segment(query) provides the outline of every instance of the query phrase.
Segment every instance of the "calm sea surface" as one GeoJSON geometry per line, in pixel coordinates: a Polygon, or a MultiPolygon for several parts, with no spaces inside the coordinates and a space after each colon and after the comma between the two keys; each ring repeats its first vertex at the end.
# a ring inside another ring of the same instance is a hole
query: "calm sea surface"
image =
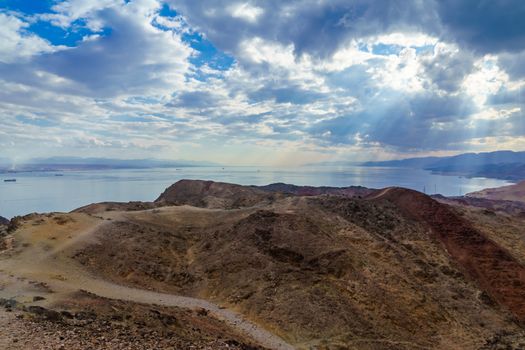
{"type": "Polygon", "coordinates": [[[323,166],[321,167],[275,168],[265,167],[197,167],[174,169],[108,170],[94,171],[81,171],[63,172],[61,177],[53,173],[41,172],[6,174],[0,174],[0,215],[8,218],[33,212],[69,211],[90,203],[106,201],[151,201],[157,198],[166,187],[181,179],[199,179],[221,181],[249,185],[262,185],[278,182],[282,182],[299,185],[326,186],[342,186],[359,185],[371,188],[381,188],[389,186],[400,186],[430,193],[440,193],[448,196],[462,194],[486,188],[506,185],[510,182],[492,179],[434,175],[427,171],[415,169],[375,167],[335,167],[323,166]],[[17,182],[3,182],[8,178],[16,178],[17,182]]]}

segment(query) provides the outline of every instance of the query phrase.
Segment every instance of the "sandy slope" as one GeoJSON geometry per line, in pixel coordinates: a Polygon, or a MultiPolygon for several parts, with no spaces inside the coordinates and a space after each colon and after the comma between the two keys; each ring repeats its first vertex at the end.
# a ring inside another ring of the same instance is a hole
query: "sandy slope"
{"type": "Polygon", "coordinates": [[[503,200],[525,202],[525,181],[523,181],[514,185],[513,185],[496,188],[485,189],[477,192],[468,193],[466,197],[483,198],[493,200],[503,200]]]}
{"type": "Polygon", "coordinates": [[[16,247],[0,256],[0,279],[5,286],[0,294],[4,298],[16,297],[19,301],[29,301],[34,295],[42,295],[44,291],[33,288],[34,282],[44,283],[53,293],[45,293],[47,300],[43,304],[55,303],[68,294],[80,289],[106,298],[130,301],[147,304],[206,310],[219,319],[252,338],[260,345],[274,349],[293,349],[285,341],[256,325],[244,319],[241,315],[204,300],[126,287],[101,279],[88,273],[80,266],[70,259],[72,252],[86,244],[96,243],[93,234],[98,229],[109,223],[119,220],[124,214],[120,212],[111,212],[97,218],[84,214],[61,215],[61,219],[39,218],[24,225],[15,235],[16,247]],[[61,220],[67,221],[61,224],[61,220]]]}

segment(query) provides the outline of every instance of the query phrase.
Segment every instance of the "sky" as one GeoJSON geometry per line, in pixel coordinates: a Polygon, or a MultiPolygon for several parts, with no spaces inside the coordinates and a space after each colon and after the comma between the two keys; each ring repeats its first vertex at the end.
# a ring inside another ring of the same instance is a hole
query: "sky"
{"type": "Polygon", "coordinates": [[[472,151],[525,150],[525,24],[525,1],[519,0],[251,0],[38,0],[0,0],[0,157],[20,161],[31,157],[64,156],[206,160],[234,165],[295,165],[314,162],[379,160],[428,155],[449,155],[472,151]]]}

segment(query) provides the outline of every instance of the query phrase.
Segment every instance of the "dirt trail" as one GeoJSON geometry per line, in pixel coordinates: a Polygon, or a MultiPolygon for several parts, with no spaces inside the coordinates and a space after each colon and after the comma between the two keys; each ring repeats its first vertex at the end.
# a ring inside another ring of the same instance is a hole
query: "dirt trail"
{"type": "Polygon", "coordinates": [[[371,200],[377,199],[381,198],[385,196],[389,193],[395,189],[392,187],[388,187],[374,192],[372,192],[368,197],[367,195],[366,199],[371,200]]]}
{"type": "MultiPolygon", "coordinates": [[[[41,282],[46,284],[53,291],[46,302],[50,304],[66,294],[81,289],[99,296],[107,298],[140,303],[194,309],[204,309],[217,318],[227,323],[233,328],[250,337],[257,343],[267,348],[279,350],[286,350],[295,348],[282,339],[259,326],[247,320],[237,313],[221,307],[206,300],[127,287],[104,280],[92,275],[70,258],[71,253],[81,245],[95,241],[94,234],[100,227],[110,221],[106,217],[95,221],[91,218],[74,231],[64,235],[51,248],[43,240],[39,241],[32,238],[31,243],[25,242],[27,246],[24,250],[16,254],[0,254],[0,279],[6,286],[0,293],[0,297],[9,298],[22,298],[26,301],[36,292],[29,289],[27,281],[41,282]]],[[[39,235],[34,230],[45,231],[45,227],[36,229],[29,227],[17,232],[22,240],[39,235]]],[[[109,218],[114,221],[122,218],[125,214],[112,212],[109,218]]]]}

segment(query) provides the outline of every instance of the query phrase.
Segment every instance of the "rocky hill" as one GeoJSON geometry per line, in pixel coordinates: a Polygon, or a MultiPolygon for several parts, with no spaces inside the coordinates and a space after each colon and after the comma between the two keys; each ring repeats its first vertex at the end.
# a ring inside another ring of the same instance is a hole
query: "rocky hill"
{"type": "Polygon", "coordinates": [[[5,218],[0,216],[0,226],[4,226],[9,225],[10,222],[11,221],[5,218]]]}
{"type": "Polygon", "coordinates": [[[157,204],[172,204],[179,205],[183,204],[201,207],[227,209],[238,208],[271,203],[280,198],[291,196],[303,196],[336,195],[348,197],[365,197],[376,190],[359,186],[343,187],[326,187],[300,186],[282,183],[275,183],[263,186],[244,186],[233,184],[209,181],[193,180],[181,180],[168,188],[155,202],[157,204]]]}
{"type": "MultiPolygon", "coordinates": [[[[202,208],[176,207],[156,212],[135,212],[126,220],[107,225],[96,234],[100,243],[78,252],[74,258],[92,271],[120,284],[178,294],[203,297],[236,310],[300,348],[315,346],[346,347],[361,349],[406,349],[416,347],[443,349],[454,347],[466,349],[491,348],[492,344],[515,346],[525,335],[515,322],[524,320],[523,289],[525,275],[521,261],[491,239],[499,234],[493,231],[481,232],[453,208],[414,191],[394,188],[381,191],[367,191],[366,198],[333,195],[303,196],[275,185],[272,190],[289,194],[262,193],[260,188],[199,181],[181,181],[170,188],[158,199],[167,203],[188,204],[202,208]]],[[[516,231],[506,244],[524,234],[521,218],[513,218],[516,231]]]]}
{"type": "Polygon", "coordinates": [[[413,158],[397,160],[370,162],[364,163],[365,166],[376,166],[399,167],[416,168],[429,170],[435,173],[454,175],[460,174],[469,177],[484,177],[518,181],[525,179],[525,152],[500,151],[494,152],[468,153],[445,157],[435,157],[413,158]]]}
{"type": "Polygon", "coordinates": [[[190,205],[200,207],[212,208],[229,209],[251,206],[262,203],[270,203],[280,196],[271,192],[266,192],[258,188],[218,182],[194,180],[181,180],[176,183],[165,190],[155,202],[156,203],[175,205],[190,205]]]}
{"type": "Polygon", "coordinates": [[[1,238],[2,237],[6,235],[9,227],[10,222],[9,220],[2,217],[0,217],[0,250],[3,245],[1,238]]]}
{"type": "MultiPolygon", "coordinates": [[[[50,303],[38,304],[57,311],[81,299],[83,303],[74,305],[78,310],[93,309],[100,321],[108,320],[111,330],[130,323],[111,320],[126,315],[142,329],[154,330],[162,341],[158,347],[210,344],[214,338],[223,340],[210,348],[236,347],[245,349],[263,347],[278,349],[519,349],[525,347],[525,242],[525,218],[514,211],[502,212],[451,201],[447,204],[417,192],[400,188],[373,190],[358,188],[318,188],[276,184],[264,187],[255,187],[205,181],[183,180],[168,188],[155,203],[105,203],[89,206],[70,214],[34,215],[22,219],[6,245],[8,254],[0,256],[0,271],[16,278],[0,291],[0,297],[7,297],[11,289],[27,309],[31,304],[34,286],[25,291],[19,284],[28,280],[45,284],[52,292],[39,291],[50,303]],[[91,293],[83,298],[66,293],[65,287],[91,293]],[[199,305],[196,311],[185,313],[180,307],[192,309],[199,305]]],[[[131,332],[132,340],[141,336],[131,332]]],[[[107,327],[96,322],[95,327],[107,327]]]]}

